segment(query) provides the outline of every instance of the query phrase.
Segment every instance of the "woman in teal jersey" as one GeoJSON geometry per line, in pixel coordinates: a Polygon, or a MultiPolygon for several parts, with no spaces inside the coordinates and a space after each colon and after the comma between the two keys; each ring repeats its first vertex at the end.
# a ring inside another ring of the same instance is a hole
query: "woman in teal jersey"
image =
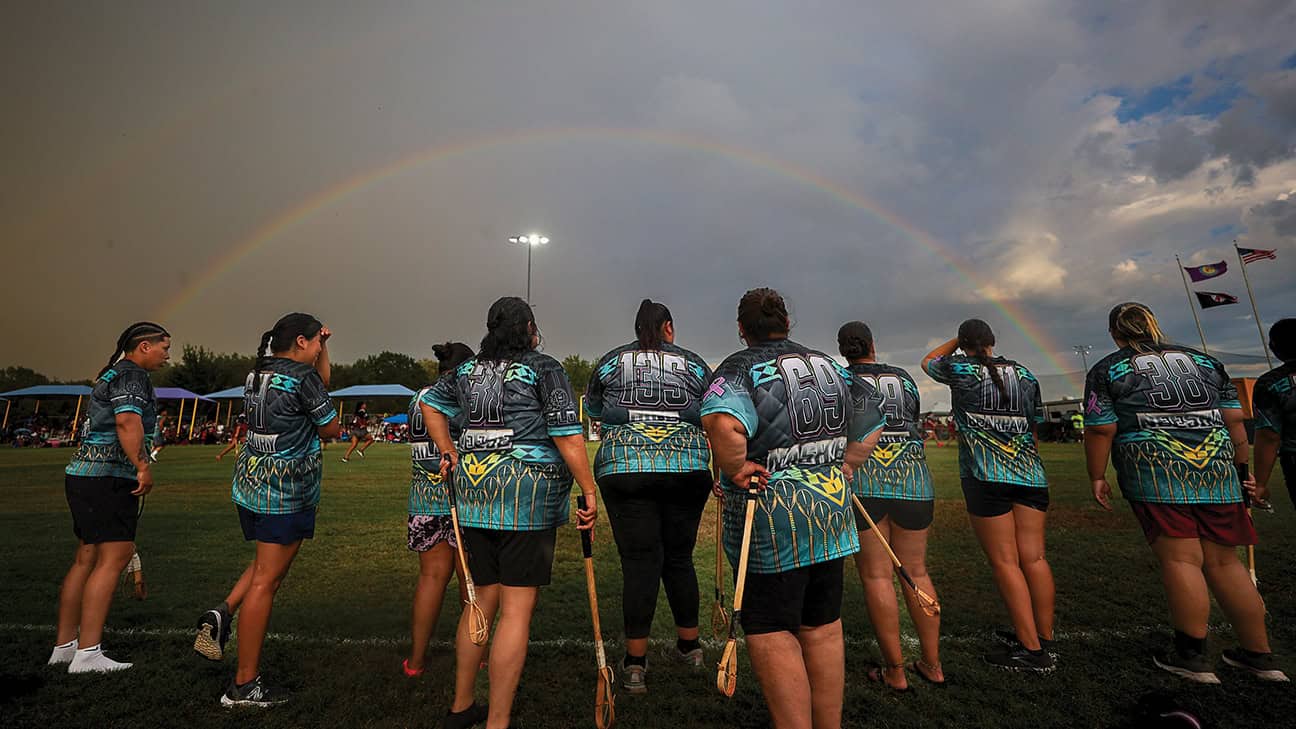
{"type": "Polygon", "coordinates": [[[313,538],[322,471],[320,438],[334,438],[339,432],[337,415],[327,391],[331,371],[327,343],[332,333],[310,314],[295,313],[284,316],[261,337],[255,369],[247,377],[244,400],[251,431],[236,463],[231,492],[246,541],[256,541],[255,558],[236,583],[223,604],[201,615],[194,647],[204,657],[219,661],[229,636],[231,615],[241,607],[237,670],[221,700],[223,706],[273,706],[288,700],[283,691],[265,684],[259,671],[259,660],[275,594],[305,539],[313,538]]]}
{"type": "Polygon", "coordinates": [[[843,466],[860,467],[877,442],[884,420],[876,394],[826,354],[789,340],[790,321],[782,295],[769,288],[746,291],[738,306],[738,335],[748,346],[723,360],[706,391],[701,412],[717,466],[722,472],[721,487],[725,495],[724,549],[737,572],[748,497],[756,499],[741,621],[751,661],[775,727],[840,727],[844,688],[844,642],[841,618],[844,558],[860,550],[843,466]]]}
{"type": "Polygon", "coordinates": [[[1260,377],[1254,385],[1254,409],[1256,416],[1255,447],[1255,475],[1258,501],[1268,501],[1269,493],[1268,484],[1276,462],[1280,463],[1291,499],[1296,504],[1296,318],[1286,318],[1275,323],[1270,330],[1269,341],[1270,351],[1284,363],[1260,377]]]}
{"type": "Polygon", "coordinates": [[[1046,477],[1038,451],[1035,427],[1044,420],[1038,381],[1028,369],[1013,360],[994,356],[995,335],[987,323],[976,318],[961,323],[957,336],[926,355],[921,366],[928,375],[950,388],[954,418],[958,431],[960,475],[971,525],[992,567],[994,578],[1012,620],[1012,630],[994,633],[1008,646],[1006,651],[986,654],[987,663],[1012,670],[1044,672],[1055,668],[1052,654],[1055,590],[1052,572],[1045,558],[1045,525],[1049,497],[1046,477]]]}
{"type": "Polygon", "coordinates": [[[1115,464],[1120,490],[1129,502],[1160,565],[1175,632],[1173,648],[1152,657],[1157,667],[1197,683],[1220,683],[1206,649],[1211,593],[1231,622],[1242,647],[1224,651],[1223,662],[1269,681],[1288,681],[1271,654],[1265,623],[1265,607],[1247,571],[1237,557],[1236,547],[1256,544],[1257,536],[1244,502],[1244,491],[1254,491],[1254,482],[1247,473],[1248,441],[1238,394],[1221,363],[1204,353],[1167,342],[1152,311],[1142,304],[1131,302],[1117,305],[1109,315],[1109,331],[1118,350],[1097,362],[1087,375],[1085,401],[1087,466],[1095,499],[1109,511],[1111,489],[1105,478],[1109,457],[1115,464]]]}
{"type": "Polygon", "coordinates": [[[109,659],[102,650],[102,631],[120,575],[134,553],[140,499],[151,491],[153,483],[148,453],[157,415],[157,403],[148,373],[161,367],[169,360],[170,334],[162,327],[149,321],[130,325],[119,337],[115,351],[99,374],[88,404],[88,427],[65,472],[65,491],[78,544],[73,563],[60,587],[56,643],[47,664],[68,666],[68,673],[109,672],[130,668],[132,664],[109,659]]]}
{"type": "MultiPolygon", "coordinates": [[[[416,393],[407,409],[412,463],[411,485],[408,499],[407,548],[419,555],[419,576],[414,597],[411,622],[412,644],[410,657],[403,662],[405,676],[414,677],[423,674],[427,644],[438,621],[445,590],[452,574],[458,574],[461,601],[467,598],[456,556],[457,545],[449,512],[449,502],[440,473],[441,455],[430,438],[425,424],[433,409],[420,401],[432,386],[427,386],[416,393]]],[[[452,371],[474,356],[473,350],[464,343],[446,343],[432,347],[441,377],[452,371]]],[[[457,438],[462,432],[462,418],[451,421],[451,436],[457,438]]]]}
{"type": "Polygon", "coordinates": [[[572,479],[579,485],[588,507],[577,511],[577,527],[592,530],[597,512],[595,483],[590,468],[576,401],[564,369],[556,360],[537,351],[540,333],[530,306],[518,297],[504,297],[491,306],[479,354],[439,379],[421,401],[429,407],[426,423],[432,441],[442,453],[442,477],[452,477],[457,513],[481,610],[489,623],[500,615],[491,638],[489,666],[489,702],[486,707],[474,702],[474,683],[486,649],[471,642],[470,613],[464,610],[457,633],[455,695],[443,726],[454,729],[486,721],[493,727],[507,727],[526,656],[531,619],[541,587],[550,583],[557,527],[570,521],[572,479]],[[451,437],[450,419],[463,414],[464,429],[457,445],[451,437]]]}
{"type": "MultiPolygon", "coordinates": [[[[906,370],[877,362],[872,330],[863,322],[854,321],[841,326],[837,335],[840,354],[847,359],[851,374],[870,385],[881,397],[886,423],[876,448],[860,468],[855,469],[851,487],[920,589],[935,597],[936,591],[926,568],[928,531],[934,516],[934,490],[925,457],[919,390],[906,370]]],[[[876,538],[862,533],[870,529],[868,522],[857,515],[861,549],[856,556],[856,566],[865,590],[866,603],[885,666],[869,676],[901,691],[908,687],[901,644],[898,605],[895,595],[893,565],[889,555],[876,538]]],[[[928,682],[944,684],[944,676],[939,655],[940,617],[926,615],[911,592],[906,589],[903,597],[919,637],[922,657],[906,666],[928,682]]]]}
{"type": "Polygon", "coordinates": [[[698,411],[711,372],[699,355],[676,346],[673,319],[666,305],[644,299],[635,320],[636,341],[610,351],[598,360],[587,389],[586,408],[591,418],[602,421],[601,439],[594,468],[620,555],[623,578],[623,621],[626,638],[626,656],[621,670],[623,686],[631,693],[646,693],[647,649],[660,584],[664,586],[676,627],[677,643],[664,649],[664,657],[699,668],[704,661],[698,633],[699,592],[693,556],[700,519],[714,481],[708,469],[710,453],[698,411]]]}

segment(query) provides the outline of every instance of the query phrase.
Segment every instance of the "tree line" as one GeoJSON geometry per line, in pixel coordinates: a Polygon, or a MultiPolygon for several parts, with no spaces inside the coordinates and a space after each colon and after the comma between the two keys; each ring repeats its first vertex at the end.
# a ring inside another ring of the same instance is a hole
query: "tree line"
{"type": "MultiPolygon", "coordinates": [[[[255,356],[235,353],[217,353],[197,345],[184,345],[181,355],[166,367],[152,374],[154,385],[160,387],[180,387],[203,395],[243,384],[255,361],[255,356]]],[[[399,384],[416,390],[435,381],[439,374],[436,359],[417,359],[407,354],[383,351],[346,364],[333,362],[330,389],[336,390],[355,385],[399,384]]],[[[0,369],[0,392],[47,384],[94,384],[89,380],[56,380],[27,367],[9,366],[0,369]]],[[[574,353],[561,361],[578,395],[583,392],[593,371],[594,363],[574,353]]]]}

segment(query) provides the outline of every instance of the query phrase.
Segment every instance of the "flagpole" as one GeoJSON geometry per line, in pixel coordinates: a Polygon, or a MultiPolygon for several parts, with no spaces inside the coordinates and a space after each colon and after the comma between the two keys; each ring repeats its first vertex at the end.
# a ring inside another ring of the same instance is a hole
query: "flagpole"
{"type": "Polygon", "coordinates": [[[1263,327],[1247,272],[1247,266],[1237,245],[1236,240],[1234,240],[1233,244],[1238,257],[1244,279],[1252,307],[1255,321],[1259,332],[1262,345],[1262,349],[1265,355],[1268,367],[1272,369],[1273,365],[1265,336],[1263,327]]]}
{"type": "Polygon", "coordinates": [[[1203,353],[1209,354],[1200,319],[1197,311],[1197,307],[1188,284],[1186,272],[1177,253],[1175,258],[1181,274],[1187,296],[1202,346],[1203,353]]]}

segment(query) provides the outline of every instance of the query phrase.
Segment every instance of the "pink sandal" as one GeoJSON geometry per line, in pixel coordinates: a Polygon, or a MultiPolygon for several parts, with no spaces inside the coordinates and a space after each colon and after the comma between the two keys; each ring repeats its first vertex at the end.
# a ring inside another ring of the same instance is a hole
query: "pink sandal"
{"type": "Polygon", "coordinates": [[[410,669],[407,658],[402,661],[402,668],[406,677],[413,678],[421,676],[424,672],[424,669],[410,669]]]}

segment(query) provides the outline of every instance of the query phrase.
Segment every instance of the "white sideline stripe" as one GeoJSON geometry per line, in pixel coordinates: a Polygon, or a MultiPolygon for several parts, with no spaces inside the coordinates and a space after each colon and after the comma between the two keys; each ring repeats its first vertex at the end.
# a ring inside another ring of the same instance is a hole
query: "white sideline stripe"
{"type": "MultiPolygon", "coordinates": [[[[355,638],[268,632],[266,638],[273,641],[309,645],[396,647],[408,645],[408,636],[355,638]]],[[[1111,639],[1123,640],[1144,637],[1148,632],[1169,630],[1168,624],[1138,626],[1117,630],[1058,631],[1055,637],[1058,641],[1066,642],[1111,639]]],[[[110,635],[158,637],[194,637],[197,628],[108,628],[104,631],[110,635]]],[[[594,641],[586,638],[559,638],[529,641],[529,646],[541,648],[594,648],[594,641]]],[[[988,629],[981,633],[941,636],[941,645],[955,645],[994,642],[988,629]]],[[[57,633],[57,627],[53,625],[2,623],[0,632],[57,633]]],[[[877,645],[875,639],[846,636],[846,645],[859,646],[877,645]]],[[[701,637],[700,642],[708,648],[718,648],[724,645],[724,640],[701,637]]],[[[902,643],[910,649],[920,646],[915,635],[902,634],[902,643]]],[[[432,648],[453,648],[453,641],[438,640],[429,643],[432,648]]],[[[1208,629],[1212,633],[1226,632],[1230,626],[1223,624],[1211,624],[1208,629]]],[[[650,645],[673,645],[675,641],[668,639],[650,639],[650,645]]],[[[605,645],[620,645],[621,640],[609,638],[604,640],[605,645]]],[[[737,642],[744,642],[740,636],[737,642]]]]}

